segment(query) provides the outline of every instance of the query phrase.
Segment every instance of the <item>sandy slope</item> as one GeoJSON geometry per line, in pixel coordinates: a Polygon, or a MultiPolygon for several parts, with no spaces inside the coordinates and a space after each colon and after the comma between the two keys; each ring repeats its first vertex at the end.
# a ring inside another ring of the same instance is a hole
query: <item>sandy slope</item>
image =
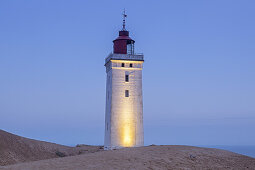
{"type": "Polygon", "coordinates": [[[42,141],[34,140],[22,137],[0,130],[0,166],[3,165],[8,165],[23,162],[39,160],[46,159],[55,158],[63,156],[76,155],[80,154],[85,153],[95,152],[100,150],[100,146],[90,146],[74,147],[70,147],[42,141]]]}
{"type": "Polygon", "coordinates": [[[24,170],[37,169],[45,170],[50,169],[73,169],[77,170],[82,169],[255,169],[255,159],[250,157],[245,156],[227,151],[215,149],[203,148],[188,146],[153,146],[134,148],[126,148],[118,150],[108,151],[102,151],[102,147],[98,146],[89,146],[85,145],[80,147],[70,147],[41,141],[33,140],[14,135],[1,130],[0,131],[0,165],[9,165],[7,166],[0,166],[0,169],[20,169],[24,170]],[[61,156],[67,156],[62,158],[61,156]]]}
{"type": "Polygon", "coordinates": [[[105,151],[61,158],[52,159],[25,163],[2,167],[2,169],[14,169],[12,170],[21,169],[37,169],[41,170],[54,169],[73,169],[77,170],[88,169],[140,169],[138,170],[147,169],[255,169],[255,159],[253,158],[222,150],[205,148],[194,147],[190,146],[147,146],[149,147],[132,148],[128,148],[117,150],[109,151],[105,151]]]}

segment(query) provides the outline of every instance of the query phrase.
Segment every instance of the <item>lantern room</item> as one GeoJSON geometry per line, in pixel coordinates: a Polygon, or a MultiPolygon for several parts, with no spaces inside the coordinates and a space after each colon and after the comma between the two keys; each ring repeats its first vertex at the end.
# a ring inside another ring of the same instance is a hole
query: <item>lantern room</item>
{"type": "Polygon", "coordinates": [[[114,53],[117,54],[132,54],[130,55],[134,54],[134,43],[136,42],[129,37],[129,32],[125,30],[121,30],[120,32],[119,30],[119,37],[113,41],[114,45],[114,53]]]}

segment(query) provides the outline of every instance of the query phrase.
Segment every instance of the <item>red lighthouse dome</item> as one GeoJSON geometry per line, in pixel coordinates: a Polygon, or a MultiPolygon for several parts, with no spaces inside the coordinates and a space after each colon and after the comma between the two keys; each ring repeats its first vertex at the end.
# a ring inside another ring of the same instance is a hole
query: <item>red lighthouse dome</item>
{"type": "Polygon", "coordinates": [[[127,16],[124,10],[123,19],[123,27],[121,31],[119,31],[119,37],[113,41],[114,45],[113,49],[115,54],[134,54],[134,45],[135,41],[130,38],[129,35],[129,30],[128,32],[125,28],[125,19],[127,16]]]}

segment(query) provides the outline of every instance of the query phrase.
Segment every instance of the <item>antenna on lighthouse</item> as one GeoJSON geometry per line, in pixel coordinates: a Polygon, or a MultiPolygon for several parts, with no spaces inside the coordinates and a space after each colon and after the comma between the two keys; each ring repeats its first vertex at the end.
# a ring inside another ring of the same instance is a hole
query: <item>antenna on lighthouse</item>
{"type": "Polygon", "coordinates": [[[125,10],[124,8],[123,15],[123,26],[122,30],[125,31],[127,29],[125,28],[126,18],[127,16],[125,12],[125,10]]]}

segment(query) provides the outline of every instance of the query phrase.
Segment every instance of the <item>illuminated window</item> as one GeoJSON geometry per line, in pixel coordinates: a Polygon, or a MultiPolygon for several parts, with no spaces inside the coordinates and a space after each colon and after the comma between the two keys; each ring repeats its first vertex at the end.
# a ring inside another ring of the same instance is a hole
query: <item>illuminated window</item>
{"type": "Polygon", "coordinates": [[[129,75],[125,75],[125,82],[129,82],[129,75]]]}
{"type": "Polygon", "coordinates": [[[129,97],[129,90],[125,90],[125,97],[129,97]]]}
{"type": "Polygon", "coordinates": [[[124,67],[125,67],[125,64],[123,62],[121,66],[124,67]]]}
{"type": "Polygon", "coordinates": [[[133,65],[134,64],[130,63],[130,67],[133,67],[133,65]]]}

